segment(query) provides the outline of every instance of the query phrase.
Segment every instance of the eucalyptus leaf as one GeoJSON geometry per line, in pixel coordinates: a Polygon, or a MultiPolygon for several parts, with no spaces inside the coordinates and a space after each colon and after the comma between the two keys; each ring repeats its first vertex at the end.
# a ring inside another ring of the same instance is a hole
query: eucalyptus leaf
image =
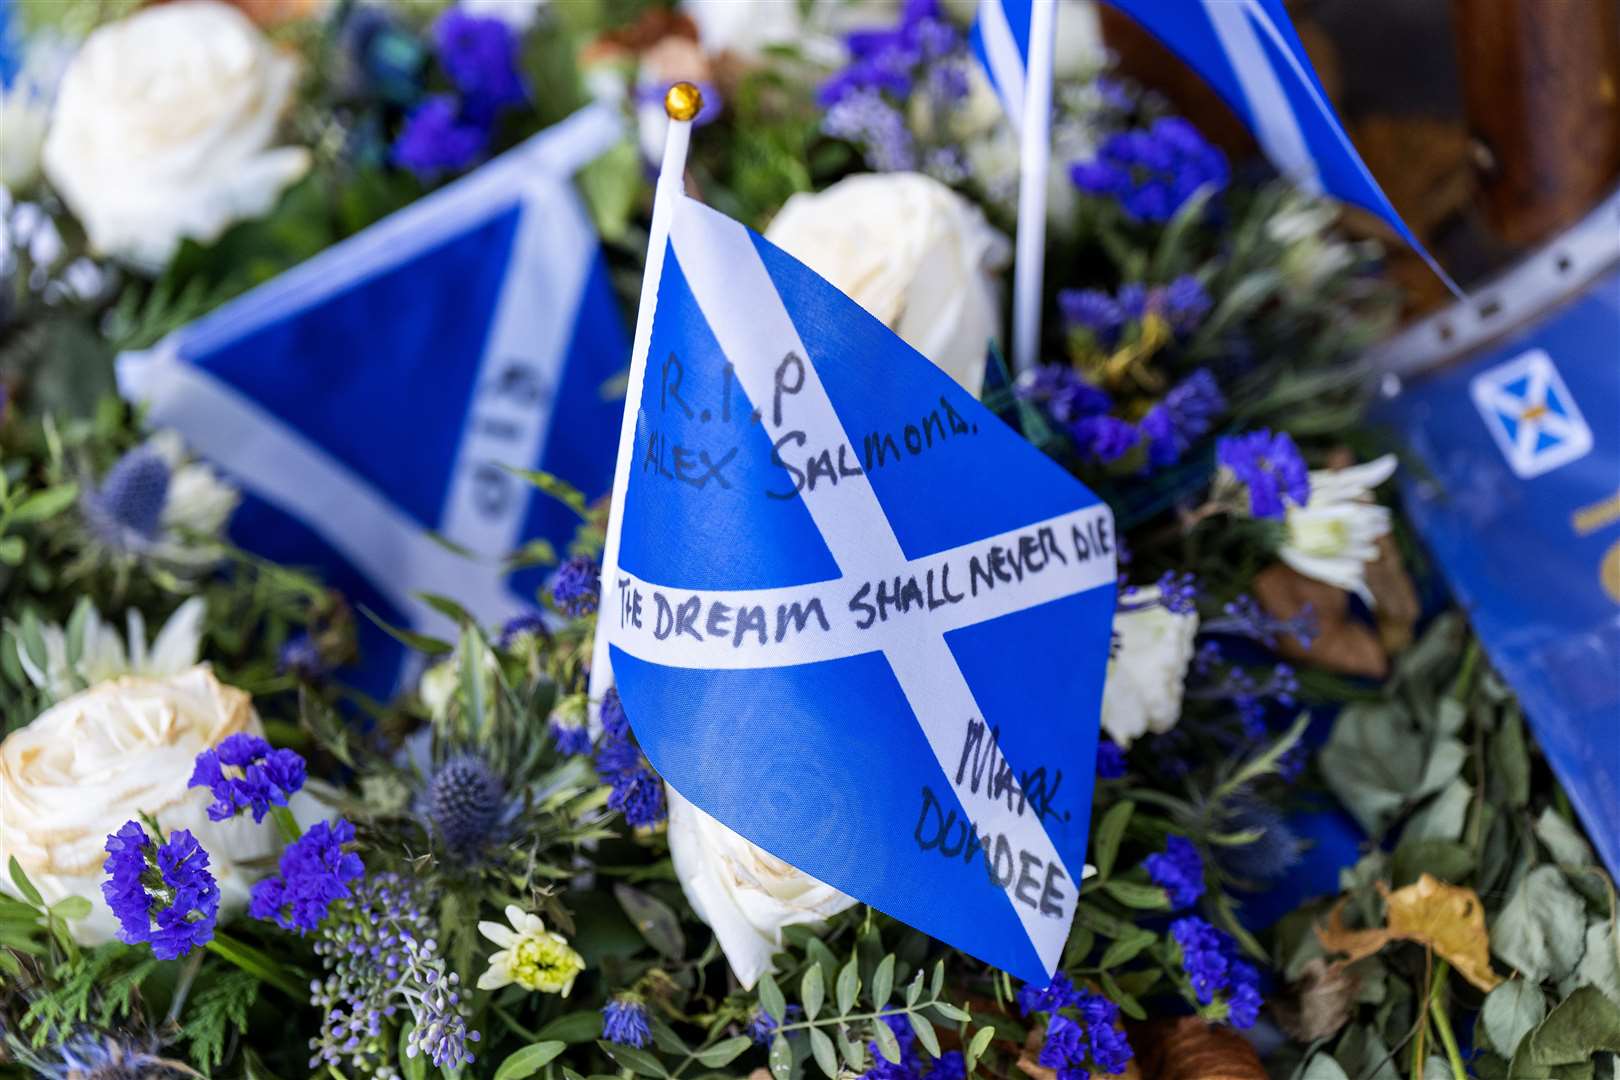
{"type": "Polygon", "coordinates": [[[1402,711],[1391,703],[1354,703],[1341,712],[1319,757],[1320,767],[1328,786],[1367,833],[1376,835],[1382,832],[1420,785],[1425,757],[1423,741],[1402,711]]]}
{"type": "Polygon", "coordinates": [[[1536,821],[1534,828],[1537,837],[1547,849],[1554,861],[1571,866],[1581,866],[1592,865],[1595,861],[1592,849],[1580,832],[1570,824],[1551,807],[1546,807],[1536,821]]]}
{"type": "Polygon", "coordinates": [[[1584,953],[1586,924],[1584,902],[1569,886],[1562,872],[1555,867],[1544,865],[1532,869],[1521,881],[1490,929],[1491,950],[1507,964],[1527,977],[1537,981],[1562,978],[1574,970],[1584,953]]]}
{"type": "Polygon", "coordinates": [[[1478,1023],[1490,1045],[1505,1057],[1511,1058],[1522,1040],[1543,1021],[1547,1013],[1546,996],[1538,985],[1521,978],[1502,983],[1488,994],[1481,1008],[1478,1023]]]}
{"type": "Polygon", "coordinates": [[[1620,1052],[1620,1006],[1609,1000],[1594,987],[1579,987],[1554,1008],[1516,1050],[1509,1068],[1509,1076],[1515,1080],[1528,1080],[1555,1076],[1557,1067],[1591,1062],[1599,1051],[1620,1052]]]}

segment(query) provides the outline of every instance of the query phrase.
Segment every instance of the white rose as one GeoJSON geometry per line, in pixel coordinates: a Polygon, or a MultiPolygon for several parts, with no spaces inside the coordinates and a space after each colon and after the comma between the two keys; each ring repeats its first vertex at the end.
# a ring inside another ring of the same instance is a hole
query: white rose
{"type": "Polygon", "coordinates": [[[668,840],[676,876],[696,915],[712,928],[732,970],[745,989],[751,989],[761,975],[771,968],[771,956],[782,947],[782,928],[792,925],[820,922],[852,906],[857,901],[767,853],[705,813],[666,785],[668,800],[668,840]]]}
{"type": "Polygon", "coordinates": [[[1163,733],[1172,729],[1178,721],[1183,698],[1185,675],[1194,654],[1194,640],[1200,622],[1196,613],[1174,614],[1157,603],[1159,592],[1157,586],[1139,588],[1131,594],[1131,603],[1147,606],[1117,612],[1114,621],[1115,645],[1107,669],[1102,708],[1102,728],[1122,747],[1129,747],[1134,739],[1148,732],[1163,733]]]}
{"type": "Polygon", "coordinates": [[[803,30],[796,0],[768,0],[752,3],[740,3],[736,0],[682,0],[680,11],[695,22],[703,48],[710,53],[729,51],[748,58],[756,58],[769,46],[795,43],[803,30]]]}
{"type": "Polygon", "coordinates": [[[297,81],[297,62],[276,50],[244,14],[219,0],[180,0],[147,8],[93,31],[65,71],[43,153],[45,174],[84,226],[94,248],[155,270],[167,262],[184,236],[205,242],[216,238],[232,221],[267,213],[282,191],[306,172],[311,157],[303,147],[268,148],[297,81]]]}
{"type": "MultiPolygon", "coordinates": [[[[196,755],[238,732],[263,735],[248,694],[220,683],[205,664],[166,678],[128,676],[105,682],[58,704],[0,742],[0,865],[14,856],[48,903],[78,895],[92,902],[92,914],[70,924],[75,937],[87,946],[113,940],[119,927],[101,892],[106,837],[144,812],[156,818],[166,833],[187,828],[210,855],[209,869],[220,887],[222,908],[246,905],[250,882],[240,864],[274,854],[279,838],[270,819],[256,825],[248,815],[213,823],[205,813],[212,797],[206,788],[187,788],[196,755]]],[[[6,875],[0,875],[0,888],[13,889],[6,875]]]]}
{"type": "Polygon", "coordinates": [[[1372,490],[1390,478],[1398,466],[1395,455],[1387,455],[1370,462],[1345,469],[1310,472],[1310,495],[1305,507],[1289,506],[1286,516],[1287,535],[1279,552],[1281,559],[1298,573],[1360,596],[1371,607],[1375,601],[1366,583],[1366,565],[1379,557],[1378,541],[1391,530],[1392,511],[1367,499],[1372,490]]]}
{"type": "Polygon", "coordinates": [[[0,185],[12,192],[22,192],[32,187],[38,177],[41,151],[49,115],[49,102],[30,85],[18,79],[10,89],[0,86],[0,130],[5,134],[0,140],[0,185]]]}
{"type": "Polygon", "coordinates": [[[993,271],[1005,265],[1010,253],[1006,239],[988,224],[979,210],[941,183],[918,173],[852,175],[820,193],[795,195],[787,201],[766,232],[765,237],[816,271],[896,332],[975,396],[982,387],[989,342],[998,335],[999,308],[993,271]]]}

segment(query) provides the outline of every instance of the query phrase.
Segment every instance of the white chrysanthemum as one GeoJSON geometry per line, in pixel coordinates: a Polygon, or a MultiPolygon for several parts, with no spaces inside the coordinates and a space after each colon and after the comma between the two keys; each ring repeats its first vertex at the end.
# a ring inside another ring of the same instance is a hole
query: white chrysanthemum
{"type": "Polygon", "coordinates": [[[1369,606],[1374,601],[1365,581],[1366,564],[1378,557],[1378,541],[1391,530],[1390,509],[1366,500],[1370,492],[1392,476],[1398,464],[1395,455],[1387,455],[1371,462],[1345,469],[1310,472],[1311,495],[1304,507],[1290,507],[1286,516],[1287,536],[1279,555],[1285,563],[1300,574],[1360,596],[1369,606]]]}
{"type": "Polygon", "coordinates": [[[1277,265],[1286,287],[1298,294],[1313,293],[1326,281],[1354,265],[1357,260],[1356,249],[1350,244],[1336,239],[1330,231],[1337,218],[1337,211],[1324,201],[1293,196],[1265,225],[1268,239],[1284,247],[1277,265]]]}
{"type": "Polygon", "coordinates": [[[482,990],[495,990],[514,983],[528,990],[568,996],[575,980],[585,967],[583,960],[562,935],[546,929],[540,917],[509,904],[504,910],[510,926],[490,921],[480,921],[478,927],[481,934],[500,948],[489,957],[489,966],[476,983],[482,990]]]}
{"type": "Polygon", "coordinates": [[[202,624],[207,606],[201,597],[191,597],[172,613],[149,646],[143,615],[133,607],[127,613],[127,639],[91,606],[77,628],[46,624],[40,631],[46,655],[42,668],[18,637],[17,658],[29,680],[55,700],[121,675],[163,678],[180,674],[198,664],[202,624]],[[75,628],[80,636],[76,643],[69,640],[75,628]],[[69,663],[70,653],[78,659],[69,663]]]}
{"type": "Polygon", "coordinates": [[[1102,707],[1102,727],[1122,747],[1128,747],[1134,739],[1150,731],[1161,734],[1172,729],[1179,719],[1187,670],[1194,654],[1194,642],[1199,624],[1197,613],[1175,614],[1158,604],[1159,588],[1152,586],[1136,589],[1131,596],[1132,608],[1118,610],[1114,620],[1115,646],[1107,668],[1102,707]]]}

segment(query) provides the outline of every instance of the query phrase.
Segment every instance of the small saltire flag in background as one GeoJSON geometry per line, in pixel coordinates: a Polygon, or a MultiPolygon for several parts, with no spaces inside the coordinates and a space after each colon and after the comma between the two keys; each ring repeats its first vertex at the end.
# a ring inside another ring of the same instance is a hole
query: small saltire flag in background
{"type": "MultiPolygon", "coordinates": [[[[1381,415],[1408,442],[1416,467],[1405,469],[1405,507],[1469,616],[1494,664],[1517,692],[1542,750],[1584,822],[1610,873],[1620,877],[1620,360],[1620,267],[1619,262],[1594,280],[1584,295],[1440,373],[1412,381],[1381,415]]],[[[1607,247],[1620,257],[1613,224],[1619,195],[1592,218],[1607,247]]],[[[1508,278],[1499,294],[1539,291],[1532,277],[1508,278]]],[[[1576,244],[1559,242],[1540,256],[1548,262],[1576,244]]]]}
{"type": "Polygon", "coordinates": [[[979,0],[969,38],[970,48],[989,79],[1014,127],[1021,129],[1030,61],[1033,0],[979,0]]]}
{"type": "MultiPolygon", "coordinates": [[[[536,537],[563,544],[577,522],[570,511],[501,467],[542,468],[596,496],[610,488],[619,404],[602,392],[628,361],[628,343],[594,230],[570,178],[620,137],[620,124],[609,110],[586,109],[462,178],[119,363],[120,389],[148,407],[151,426],[177,429],[197,452],[225,470],[246,495],[230,526],[233,542],[279,563],[317,568],[328,583],[396,624],[431,630],[442,618],[417,597],[423,592],[451,597],[489,625],[532,609],[541,570],[503,576],[500,559],[536,537]],[[472,553],[471,559],[440,542],[441,537],[472,553]]],[[[366,619],[358,622],[364,664],[352,681],[377,696],[392,692],[401,672],[401,649],[366,619]]]]}
{"type": "MultiPolygon", "coordinates": [[[[1230,108],[1245,122],[1277,169],[1306,191],[1330,196],[1377,214],[1423,257],[1454,293],[1459,290],[1413,235],[1361,159],[1332,108],[1281,0],[1106,0],[1160,40],[1209,83],[1230,108]]],[[[1006,8],[1018,6],[1027,11],[1031,0],[1006,0],[1006,8]]],[[[982,0],[980,12],[993,1],[982,0]]]]}
{"type": "Polygon", "coordinates": [[[1116,598],[1113,519],[1107,506],[832,285],[740,224],[672,191],[674,200],[628,474],[617,563],[602,600],[612,668],[629,720],[652,763],[677,792],[733,830],[812,876],[977,957],[1043,986],[1054,970],[1069,930],[1084,862],[1100,703],[1116,598]]]}

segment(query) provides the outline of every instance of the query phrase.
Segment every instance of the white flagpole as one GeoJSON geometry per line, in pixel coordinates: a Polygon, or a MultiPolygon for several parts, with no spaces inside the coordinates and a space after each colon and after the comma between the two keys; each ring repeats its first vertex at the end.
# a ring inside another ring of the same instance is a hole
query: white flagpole
{"type": "Polygon", "coordinates": [[[653,318],[675,203],[684,193],[683,180],[693,119],[703,106],[700,90],[691,83],[679,82],[666,93],[665,108],[670,119],[655,192],[648,247],[634,335],[603,556],[597,631],[594,639],[588,690],[592,723],[595,727],[602,695],[613,685],[606,629],[607,620],[618,617],[614,580],[617,568],[624,507],[640,403],[642,399],[653,318]]]}
{"type": "Polygon", "coordinates": [[[1055,23],[1055,0],[1031,0],[1030,47],[1024,89],[1020,136],[1021,149],[1014,291],[1013,358],[1015,373],[1029,372],[1036,364],[1039,352],[1046,227],[1046,204],[1050,149],[1050,124],[1055,23]]]}

